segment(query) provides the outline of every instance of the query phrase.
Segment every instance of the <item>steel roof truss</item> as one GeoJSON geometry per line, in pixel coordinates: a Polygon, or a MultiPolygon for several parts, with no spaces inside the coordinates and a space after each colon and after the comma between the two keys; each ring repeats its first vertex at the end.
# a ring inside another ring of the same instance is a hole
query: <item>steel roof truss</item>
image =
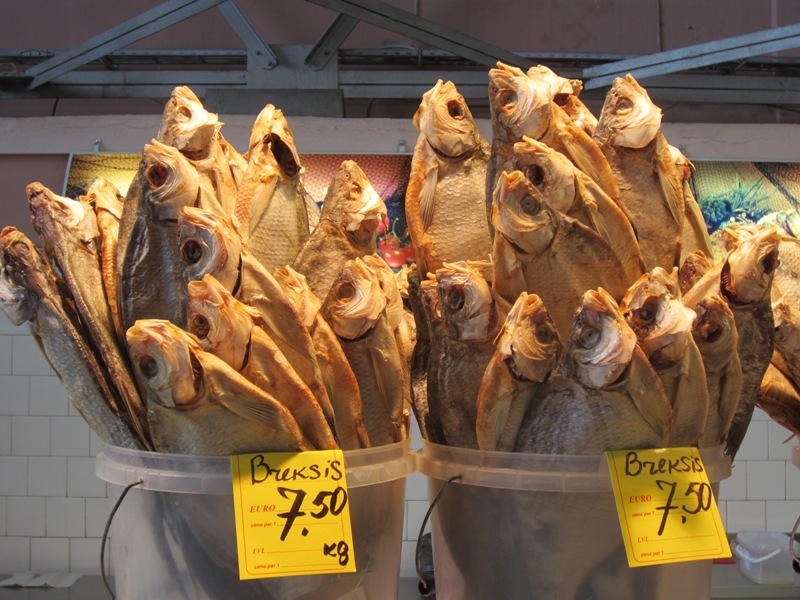
{"type": "Polygon", "coordinates": [[[218,5],[227,0],[170,0],[90,39],[76,47],[59,53],[26,71],[26,75],[34,77],[27,88],[32,90],[53,79],[123,47],[131,44],[208,9],[218,5]]]}
{"type": "Polygon", "coordinates": [[[610,85],[615,77],[623,77],[628,73],[639,79],[694,69],[729,61],[741,60],[774,52],[800,47],[800,23],[744,35],[726,38],[716,41],[609,63],[588,68],[583,70],[584,89],[592,89],[610,85]]]}
{"type": "Polygon", "coordinates": [[[519,55],[484,42],[377,0],[306,0],[308,1],[400,35],[453,53],[481,65],[492,67],[499,61],[524,68],[533,67],[533,62],[519,55]]]}

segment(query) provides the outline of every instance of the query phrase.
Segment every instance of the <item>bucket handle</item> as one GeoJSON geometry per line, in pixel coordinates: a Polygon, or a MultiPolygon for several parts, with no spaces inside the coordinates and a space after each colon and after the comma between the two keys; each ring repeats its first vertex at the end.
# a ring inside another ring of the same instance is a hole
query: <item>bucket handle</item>
{"type": "Polygon", "coordinates": [[[765,561],[777,555],[782,551],[778,548],[766,555],[762,557],[758,558],[753,557],[745,550],[741,548],[741,544],[737,543],[733,549],[734,554],[738,557],[753,563],[760,563],[765,561]]]}
{"type": "Polygon", "coordinates": [[[451,477],[447,480],[434,498],[427,510],[420,527],[415,550],[415,566],[419,582],[418,587],[420,594],[424,597],[435,596],[435,578],[423,575],[420,562],[420,555],[422,538],[429,519],[436,504],[437,504],[448,485],[454,482],[462,479],[462,475],[458,474],[451,477]]]}
{"type": "Polygon", "coordinates": [[[100,561],[102,580],[108,592],[110,593],[112,600],[116,598],[115,592],[111,588],[110,584],[107,577],[105,566],[105,549],[112,521],[116,513],[125,497],[132,488],[144,483],[144,478],[140,478],[128,484],[123,490],[112,509],[110,513],[103,533],[100,554],[100,561]]]}

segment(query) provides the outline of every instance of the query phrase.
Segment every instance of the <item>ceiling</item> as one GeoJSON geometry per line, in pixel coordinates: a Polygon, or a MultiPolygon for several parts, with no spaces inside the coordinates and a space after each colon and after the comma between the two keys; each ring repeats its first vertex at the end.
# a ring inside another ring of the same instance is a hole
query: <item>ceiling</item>
{"type": "Polygon", "coordinates": [[[800,47],[800,24],[789,24],[653,53],[635,53],[511,51],[419,15],[417,0],[410,11],[378,0],[307,0],[303,3],[327,9],[333,18],[315,43],[271,43],[234,0],[169,0],[122,21],[69,47],[60,49],[0,49],[0,99],[99,99],[166,98],[177,83],[188,85],[214,110],[225,113],[254,114],[263,106],[265,93],[288,114],[347,116],[348,102],[406,101],[415,104],[438,78],[452,80],[470,104],[486,108],[486,70],[500,61],[524,68],[544,63],[563,76],[584,80],[583,99],[601,102],[613,78],[631,72],[648,90],[653,99],[660,102],[751,105],[777,107],[792,111],[800,107],[800,58],[787,51],[800,47]],[[218,11],[239,39],[239,48],[141,49],[141,42],[207,11],[218,11]],[[365,48],[346,47],[344,43],[361,22],[384,31],[398,39],[365,48]]]}

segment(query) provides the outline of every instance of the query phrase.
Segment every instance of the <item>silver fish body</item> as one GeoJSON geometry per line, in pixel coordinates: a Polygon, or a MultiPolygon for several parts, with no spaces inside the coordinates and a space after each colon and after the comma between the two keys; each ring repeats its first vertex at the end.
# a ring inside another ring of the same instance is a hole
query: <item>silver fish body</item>
{"type": "Polygon", "coordinates": [[[65,286],[59,282],[50,265],[28,238],[14,228],[8,226],[0,234],[0,308],[17,326],[28,322],[31,333],[44,356],[59,378],[70,401],[101,440],[109,444],[126,448],[143,449],[143,445],[131,427],[129,418],[107,371],[91,347],[88,332],[80,325],[79,318],[70,305],[65,286]]]}

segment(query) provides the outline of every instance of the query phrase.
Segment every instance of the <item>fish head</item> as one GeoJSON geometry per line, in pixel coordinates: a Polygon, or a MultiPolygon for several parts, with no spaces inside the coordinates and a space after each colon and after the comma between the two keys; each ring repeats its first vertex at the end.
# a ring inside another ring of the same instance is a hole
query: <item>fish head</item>
{"type": "Polygon", "coordinates": [[[584,293],[570,333],[561,367],[562,375],[573,379],[590,388],[600,389],[613,383],[623,374],[631,360],[636,346],[636,335],[624,319],[616,302],[605,290],[599,288],[584,293]]]}
{"type": "Polygon", "coordinates": [[[22,282],[21,273],[18,268],[19,262],[24,260],[33,250],[32,244],[28,238],[16,228],[7,226],[0,233],[0,309],[16,327],[34,318],[34,311],[30,292],[22,282]]]}
{"type": "Polygon", "coordinates": [[[438,291],[438,305],[442,321],[449,337],[456,340],[485,340],[493,336],[496,329],[497,319],[492,292],[489,284],[480,271],[465,262],[445,263],[435,274],[438,291]]]}
{"type": "Polygon", "coordinates": [[[547,82],[536,81],[527,76],[521,69],[498,62],[497,68],[489,70],[489,101],[493,121],[509,134],[509,138],[517,141],[526,136],[538,139],[542,137],[549,127],[551,116],[551,102],[553,98],[552,90],[547,82]]]}
{"type": "Polygon", "coordinates": [[[103,211],[107,212],[114,216],[118,221],[121,217],[124,198],[115,185],[103,177],[98,177],[92,183],[88,189],[86,195],[79,198],[93,207],[96,213],[103,211]]]}
{"type": "Polygon", "coordinates": [[[58,239],[63,236],[54,232],[44,233],[54,227],[75,237],[85,246],[91,247],[95,251],[96,240],[100,235],[95,212],[89,203],[61,196],[56,194],[39,182],[33,182],[26,187],[26,191],[33,225],[37,232],[45,239],[58,239]]]}
{"type": "Polygon", "coordinates": [[[578,192],[576,181],[576,174],[574,165],[561,153],[553,150],[547,145],[528,137],[523,137],[522,141],[514,144],[514,153],[519,164],[520,170],[524,173],[528,180],[539,192],[544,201],[556,210],[562,213],[567,213],[576,200],[578,192]]]}
{"type": "Polygon", "coordinates": [[[369,267],[360,259],[352,259],[347,261],[331,288],[322,306],[323,315],[337,336],[350,340],[355,340],[367,334],[374,327],[385,312],[386,304],[386,297],[377,278],[369,267]]]}
{"type": "Polygon", "coordinates": [[[221,125],[216,114],[208,112],[203,106],[199,99],[188,86],[177,86],[173,91],[164,109],[160,126],[157,136],[158,140],[183,152],[192,153],[205,150],[221,125]]]}
{"type": "Polygon", "coordinates": [[[757,303],[769,296],[775,271],[779,265],[778,246],[780,239],[776,227],[763,228],[751,236],[741,238],[728,254],[722,266],[720,277],[720,292],[732,304],[744,304],[757,303]]]}
{"type": "Polygon", "coordinates": [[[227,289],[218,282],[212,275],[206,274],[203,278],[188,282],[189,301],[188,306],[188,330],[197,337],[205,351],[210,352],[222,359],[238,371],[244,366],[253,325],[259,315],[258,311],[236,300],[227,289]]]}
{"type": "Polygon", "coordinates": [[[738,340],[738,334],[733,313],[725,300],[719,294],[712,294],[702,299],[694,308],[696,317],[692,325],[692,336],[706,363],[710,359],[729,359],[732,353],[737,352],[738,340]]]}
{"type": "Polygon", "coordinates": [[[538,191],[520,170],[509,173],[501,173],[495,188],[492,207],[492,222],[496,231],[511,243],[518,254],[538,255],[550,246],[555,236],[557,228],[556,216],[542,199],[538,191]]]}
{"type": "Polygon", "coordinates": [[[719,237],[726,251],[730,251],[734,249],[738,243],[763,231],[765,226],[753,223],[745,223],[738,225],[730,225],[719,231],[719,237]]]}
{"type": "Polygon", "coordinates": [[[201,278],[206,274],[211,274],[227,289],[233,292],[239,283],[242,247],[241,239],[231,223],[227,222],[220,216],[202,209],[193,207],[184,207],[178,215],[178,242],[181,258],[184,264],[183,275],[186,282],[201,278]]]}
{"type": "Polygon", "coordinates": [[[293,134],[282,111],[271,104],[267,104],[258,115],[252,129],[249,144],[249,152],[251,156],[267,152],[274,160],[276,165],[284,176],[292,179],[302,172],[300,158],[296,148],[293,134]]]}
{"type": "Polygon", "coordinates": [[[365,255],[362,259],[365,264],[372,270],[378,280],[387,300],[386,312],[391,328],[395,330],[403,319],[404,313],[404,309],[403,300],[393,270],[379,254],[376,253],[371,255],[365,255]]]}
{"type": "Polygon", "coordinates": [[[345,160],[340,166],[326,195],[322,211],[321,219],[327,218],[347,232],[352,242],[361,245],[366,240],[374,240],[378,226],[382,223],[387,213],[386,206],[356,162],[351,160],[345,160]]]}
{"type": "Polygon", "coordinates": [[[620,304],[620,309],[628,324],[635,333],[641,347],[654,367],[664,367],[674,364],[682,359],[691,333],[692,323],[695,317],[694,311],[684,306],[676,294],[676,285],[674,280],[662,267],[658,267],[651,272],[642,275],[629,289],[620,304]]]}
{"type": "Polygon", "coordinates": [[[522,292],[508,314],[496,344],[498,351],[502,353],[510,372],[516,379],[539,382],[543,382],[555,368],[560,355],[560,343],[558,333],[540,297],[536,295],[522,292]]]}
{"type": "Polygon", "coordinates": [[[288,265],[277,269],[274,274],[275,278],[281,285],[286,292],[289,300],[297,311],[306,328],[313,325],[321,306],[321,300],[314,294],[309,285],[305,276],[288,265]]]}
{"type": "Polygon", "coordinates": [[[126,339],[134,372],[142,387],[148,391],[147,400],[153,400],[164,407],[179,409],[192,407],[197,401],[201,393],[202,379],[199,375],[199,366],[193,356],[202,350],[200,343],[194,335],[181,329],[168,321],[153,319],[136,320],[126,333],[126,339]]]}
{"type": "Polygon", "coordinates": [[[480,144],[481,136],[465,100],[451,81],[445,82],[438,80],[437,84],[423,95],[421,103],[413,118],[413,123],[437,153],[448,158],[462,158],[472,154],[480,144]]]}
{"type": "Polygon", "coordinates": [[[784,349],[788,349],[795,353],[800,353],[800,317],[798,314],[798,309],[784,302],[778,302],[773,304],[773,310],[775,330],[775,341],[784,349]]]}
{"type": "Polygon", "coordinates": [[[174,147],[152,140],[151,144],[145,145],[138,175],[143,196],[151,207],[155,220],[175,220],[182,207],[196,205],[201,183],[197,171],[181,153],[174,147]]]}
{"type": "Polygon", "coordinates": [[[661,127],[662,114],[660,109],[652,103],[646,91],[629,73],[625,79],[616,77],[606,97],[598,122],[595,138],[609,145],[628,148],[643,148],[654,140],[661,127]]]}

